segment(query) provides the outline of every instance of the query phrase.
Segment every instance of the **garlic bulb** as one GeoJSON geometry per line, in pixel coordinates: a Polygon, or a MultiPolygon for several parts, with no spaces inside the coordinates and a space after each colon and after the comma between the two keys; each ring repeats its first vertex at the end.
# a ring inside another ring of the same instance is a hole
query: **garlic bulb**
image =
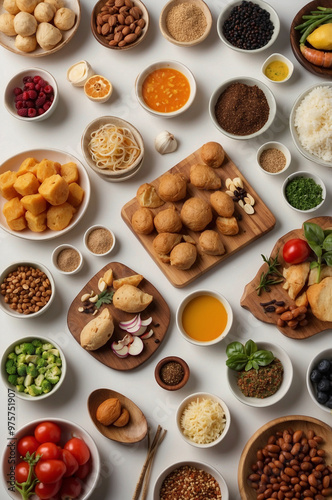
{"type": "Polygon", "coordinates": [[[158,134],[158,135],[155,139],[155,149],[161,154],[167,154],[173,152],[177,149],[177,142],[173,134],[169,133],[169,132],[165,130],[158,134]]]}
{"type": "Polygon", "coordinates": [[[75,86],[79,87],[83,87],[85,83],[90,77],[94,75],[94,72],[89,63],[85,60],[81,60],[70,67],[67,72],[67,80],[75,86]]]}

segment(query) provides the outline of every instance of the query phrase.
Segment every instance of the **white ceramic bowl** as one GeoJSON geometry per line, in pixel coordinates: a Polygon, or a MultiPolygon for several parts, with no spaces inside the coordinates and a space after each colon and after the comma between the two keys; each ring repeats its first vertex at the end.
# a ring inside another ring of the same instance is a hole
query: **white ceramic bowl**
{"type": "Polygon", "coordinates": [[[252,50],[243,49],[236,47],[229,42],[226,38],[223,33],[223,26],[226,20],[228,19],[233,8],[237,6],[242,4],[242,0],[233,0],[225,5],[225,7],[221,11],[218,17],[217,24],[217,31],[220,38],[230,49],[240,52],[248,54],[261,52],[271,47],[276,40],[278,36],[280,28],[280,23],[278,15],[274,9],[270,5],[264,1],[260,0],[254,0],[254,3],[258,5],[270,14],[270,18],[274,26],[274,31],[271,38],[267,44],[260,48],[252,50]]]}
{"type": "Polygon", "coordinates": [[[295,126],[295,114],[298,107],[301,103],[304,98],[314,89],[318,87],[327,87],[332,88],[332,82],[320,82],[311,86],[301,93],[295,101],[290,114],[289,122],[291,135],[294,143],[300,153],[306,158],[314,163],[328,167],[332,167],[332,160],[326,160],[322,159],[315,155],[310,152],[303,147],[299,139],[299,135],[295,126]]]}
{"type": "Polygon", "coordinates": [[[217,396],[213,394],[209,393],[202,392],[198,392],[190,395],[185,398],[180,404],[176,412],[176,423],[178,430],[185,442],[195,447],[203,449],[208,448],[215,446],[221,442],[225,437],[230,427],[231,419],[230,413],[228,408],[225,402],[217,396]],[[224,413],[226,422],[223,430],[219,437],[215,440],[207,444],[200,444],[195,442],[184,435],[181,426],[181,417],[185,409],[192,401],[196,401],[197,399],[201,400],[205,399],[209,399],[218,403],[221,407],[224,413]]]}
{"type": "Polygon", "coordinates": [[[216,128],[225,135],[230,138],[238,140],[244,140],[251,139],[260,135],[266,131],[270,127],[274,120],[276,113],[276,102],[272,91],[262,82],[256,79],[249,77],[236,77],[227,80],[217,87],[211,96],[209,103],[209,114],[216,128]],[[228,132],[223,129],[218,122],[215,115],[215,107],[221,94],[233,83],[241,83],[249,86],[253,86],[255,85],[264,92],[266,98],[269,106],[269,116],[262,128],[254,133],[247,135],[236,135],[228,132]]]}
{"type": "Polygon", "coordinates": [[[153,63],[143,69],[136,79],[135,86],[136,97],[137,97],[139,103],[146,111],[155,116],[166,118],[176,117],[186,111],[193,103],[196,93],[196,81],[191,71],[183,64],[177,61],[166,60],[153,63]],[[190,95],[188,101],[179,109],[175,111],[167,113],[158,112],[152,109],[145,103],[142,93],[142,87],[145,80],[150,73],[161,68],[171,68],[180,72],[188,79],[190,86],[190,95]]]}
{"type": "Polygon", "coordinates": [[[306,375],[306,382],[308,391],[310,396],[316,405],[322,410],[330,414],[332,413],[332,409],[318,402],[316,398],[316,393],[317,391],[314,383],[310,380],[310,376],[313,369],[317,366],[320,361],[324,359],[328,359],[332,361],[332,348],[329,348],[322,351],[315,355],[309,364],[306,375]]]}
{"type": "Polygon", "coordinates": [[[77,273],[82,269],[84,262],[83,257],[80,251],[75,247],[69,244],[62,244],[64,245],[60,245],[53,250],[52,255],[52,261],[53,265],[59,273],[66,275],[72,275],[77,273]],[[61,251],[66,249],[70,249],[75,251],[79,254],[80,261],[77,267],[72,271],[63,271],[59,266],[57,260],[59,255],[61,251]]]}
{"type": "Polygon", "coordinates": [[[227,378],[231,392],[241,402],[249,406],[261,408],[273,405],[282,399],[288,391],[291,385],[293,377],[293,370],[292,363],[287,353],[278,345],[265,342],[257,342],[258,349],[270,350],[281,362],[284,368],[283,379],[280,387],[277,392],[273,395],[263,399],[251,397],[247,397],[242,393],[237,384],[238,372],[227,367],[227,378]]]}
{"type": "Polygon", "coordinates": [[[229,332],[231,328],[233,320],[233,313],[230,305],[226,298],[218,292],[210,290],[200,289],[187,295],[181,302],[178,307],[176,314],[176,321],[177,327],[184,339],[196,345],[201,346],[209,346],[215,344],[219,342],[225,338],[229,332]],[[216,339],[209,341],[202,342],[194,339],[189,336],[186,332],[183,327],[182,320],[182,315],[185,308],[190,301],[197,297],[203,295],[209,295],[217,299],[222,303],[226,310],[228,318],[226,326],[224,330],[216,339]]]}
{"type": "Polygon", "coordinates": [[[201,462],[189,460],[175,463],[165,468],[159,475],[155,483],[153,493],[153,500],[160,500],[160,490],[165,479],[171,473],[176,469],[186,466],[193,467],[197,469],[202,470],[212,475],[219,484],[222,500],[229,500],[229,494],[227,485],[223,477],[218,470],[208,464],[204,462],[201,462]]]}
{"type": "Polygon", "coordinates": [[[70,231],[74,227],[75,227],[82,218],[88,206],[90,198],[90,182],[88,174],[82,163],[74,156],[64,151],[53,149],[33,149],[16,154],[1,164],[0,169],[0,174],[9,170],[17,172],[21,164],[26,158],[31,157],[41,161],[45,158],[63,164],[70,162],[76,163],[79,173],[79,183],[84,191],[84,198],[73,217],[69,225],[61,231],[53,231],[47,228],[45,231],[39,233],[33,232],[28,229],[21,231],[14,231],[10,229],[2,212],[3,206],[7,200],[0,196],[0,227],[13,236],[34,241],[47,240],[59,237],[70,231]]]}
{"type": "Polygon", "coordinates": [[[269,175],[274,176],[278,175],[285,172],[288,168],[290,166],[291,160],[291,154],[288,148],[283,144],[279,142],[274,141],[270,141],[270,142],[265,143],[258,149],[256,157],[257,163],[260,169],[260,170],[269,175]],[[276,172],[270,172],[266,170],[265,171],[260,163],[260,158],[263,151],[270,149],[277,149],[283,153],[286,159],[286,163],[284,167],[280,171],[276,172]]]}
{"type": "Polygon", "coordinates": [[[0,277],[0,285],[8,275],[8,274],[16,270],[20,266],[30,266],[39,269],[46,274],[50,282],[51,286],[52,293],[49,300],[46,305],[34,313],[28,314],[19,313],[9,307],[9,306],[4,300],[4,296],[0,293],[0,309],[7,314],[15,318],[20,319],[30,319],[38,317],[49,309],[54,299],[55,293],[55,283],[52,275],[48,268],[42,264],[37,262],[27,261],[21,261],[12,264],[8,266],[1,272],[0,277]]]}
{"type": "Polygon", "coordinates": [[[326,189],[325,185],[319,176],[315,174],[303,171],[299,171],[291,174],[286,178],[282,186],[282,193],[285,201],[289,207],[298,212],[303,213],[310,213],[315,211],[319,209],[323,204],[326,198],[326,189]],[[286,187],[289,181],[297,177],[312,178],[316,184],[321,186],[322,190],[322,202],[316,206],[310,209],[306,210],[301,210],[294,207],[288,202],[286,195],[286,187]]]}
{"type": "Polygon", "coordinates": [[[281,84],[287,82],[291,77],[293,73],[294,67],[293,63],[286,57],[279,53],[275,53],[271,55],[265,60],[265,61],[262,66],[261,69],[262,74],[267,81],[271,83],[281,84]],[[278,81],[270,79],[266,74],[266,69],[268,65],[275,61],[280,61],[284,63],[288,68],[288,73],[287,77],[282,80],[278,81]]]}
{"type": "Polygon", "coordinates": [[[105,226],[101,225],[94,225],[90,227],[89,227],[84,234],[83,240],[86,249],[91,255],[96,256],[100,256],[102,257],[107,255],[111,253],[114,248],[116,242],[116,238],[112,230],[105,226]],[[113,239],[113,242],[109,250],[101,254],[92,252],[88,246],[88,238],[91,232],[96,229],[104,229],[110,232],[111,235],[113,239]]]}
{"type": "Polygon", "coordinates": [[[9,345],[2,355],[1,364],[1,375],[2,381],[7,388],[15,392],[15,396],[21,399],[28,401],[38,401],[49,397],[56,393],[60,388],[65,378],[67,365],[66,364],[66,359],[63,352],[58,344],[52,340],[47,338],[35,335],[33,336],[25,337],[17,340],[9,345]],[[52,390],[48,393],[37,396],[31,396],[23,392],[19,392],[15,390],[15,386],[8,382],[8,375],[5,368],[7,357],[10,353],[14,351],[15,346],[24,343],[32,342],[34,340],[40,340],[44,343],[51,343],[54,347],[59,350],[61,360],[62,360],[61,372],[61,376],[58,383],[53,386],[52,390]]]}
{"type": "MultiPolygon", "coordinates": [[[[27,435],[33,435],[35,429],[38,424],[47,421],[57,424],[62,429],[60,445],[63,446],[67,441],[73,437],[77,437],[84,440],[90,451],[91,461],[91,470],[88,476],[82,482],[82,491],[76,500],[85,500],[90,497],[97,484],[100,474],[100,459],[98,450],[94,441],[88,432],[79,425],[71,421],[59,418],[45,418],[34,420],[20,428],[12,438],[13,441],[18,442],[18,440],[27,435]]],[[[14,489],[14,481],[12,471],[13,464],[10,459],[13,449],[8,444],[3,452],[2,461],[2,480],[4,487],[8,492],[8,495],[14,500],[20,500],[21,496],[19,492],[14,489]],[[10,481],[10,485],[13,486],[12,490],[9,489],[8,479],[10,481]]],[[[15,463],[22,461],[17,454],[15,463]]],[[[38,498],[35,495],[32,499],[38,498]]]]}
{"type": "Polygon", "coordinates": [[[35,122],[44,120],[52,115],[59,101],[59,93],[57,83],[55,79],[48,71],[35,67],[23,70],[16,74],[11,78],[6,86],[4,96],[4,105],[9,113],[16,118],[26,122],[35,122]],[[33,77],[39,75],[53,87],[54,95],[53,102],[49,109],[42,114],[34,117],[23,117],[18,114],[15,105],[15,96],[13,91],[16,87],[23,88],[24,85],[23,80],[24,77],[29,76],[33,77]]]}

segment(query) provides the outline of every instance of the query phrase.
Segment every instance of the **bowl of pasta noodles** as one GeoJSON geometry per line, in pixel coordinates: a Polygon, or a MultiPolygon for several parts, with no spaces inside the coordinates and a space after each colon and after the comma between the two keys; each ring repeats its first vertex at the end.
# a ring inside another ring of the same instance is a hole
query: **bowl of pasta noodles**
{"type": "Polygon", "coordinates": [[[118,117],[110,116],[104,116],[96,119],[88,124],[83,133],[81,141],[82,152],[89,167],[103,178],[109,180],[119,180],[123,178],[128,178],[131,173],[135,175],[142,163],[144,155],[144,145],[142,137],[138,130],[130,123],[118,117]]]}

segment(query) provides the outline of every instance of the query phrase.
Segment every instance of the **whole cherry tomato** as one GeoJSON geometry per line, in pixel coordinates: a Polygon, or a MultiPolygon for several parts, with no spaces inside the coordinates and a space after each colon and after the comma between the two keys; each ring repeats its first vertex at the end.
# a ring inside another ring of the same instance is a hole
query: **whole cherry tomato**
{"type": "Polygon", "coordinates": [[[89,460],[89,461],[80,466],[79,467],[75,474],[75,476],[82,480],[86,478],[88,475],[91,469],[91,460],[89,460]]]}
{"type": "Polygon", "coordinates": [[[75,437],[71,439],[64,445],[64,449],[69,450],[76,459],[79,465],[82,465],[88,461],[90,457],[90,451],[88,447],[84,441],[81,439],[75,437]]]}
{"type": "Polygon", "coordinates": [[[289,239],[284,245],[283,250],[283,259],[288,263],[292,264],[296,264],[304,262],[309,257],[311,253],[311,249],[306,241],[299,238],[289,239]]]}
{"type": "Polygon", "coordinates": [[[55,443],[49,442],[45,442],[47,443],[40,444],[37,449],[36,451],[36,455],[42,455],[41,460],[57,459],[61,459],[61,450],[55,443]]]}
{"type": "Polygon", "coordinates": [[[82,488],[82,486],[80,480],[74,477],[68,477],[63,479],[62,484],[60,491],[60,496],[61,500],[64,500],[75,499],[80,495],[82,488]]]}
{"type": "Polygon", "coordinates": [[[29,465],[27,462],[21,461],[23,462],[18,463],[15,468],[15,478],[17,482],[21,483],[26,481],[28,477],[29,473],[29,465]]]}
{"type": "Polygon", "coordinates": [[[37,483],[35,487],[35,493],[40,499],[44,500],[48,500],[58,493],[60,489],[62,484],[62,480],[60,480],[56,482],[51,484],[46,484],[42,482],[37,483]]]}
{"type": "Polygon", "coordinates": [[[53,422],[49,422],[45,421],[37,425],[37,426],[34,432],[36,440],[40,443],[44,443],[48,442],[57,443],[60,441],[61,435],[61,430],[59,426],[53,422]]]}
{"type": "Polygon", "coordinates": [[[35,469],[35,473],[40,482],[48,484],[57,482],[63,477],[66,472],[66,466],[61,460],[51,459],[49,460],[41,460],[36,464],[35,469]]]}
{"type": "Polygon", "coordinates": [[[78,463],[76,459],[72,454],[71,452],[65,449],[61,449],[61,459],[65,464],[67,469],[65,475],[64,473],[64,477],[68,477],[73,475],[78,469],[79,467],[78,463]]]}
{"type": "Polygon", "coordinates": [[[26,453],[28,452],[31,454],[36,451],[40,443],[37,441],[35,437],[31,435],[27,435],[22,438],[18,441],[17,447],[18,453],[19,451],[20,456],[25,457],[26,453]]]}

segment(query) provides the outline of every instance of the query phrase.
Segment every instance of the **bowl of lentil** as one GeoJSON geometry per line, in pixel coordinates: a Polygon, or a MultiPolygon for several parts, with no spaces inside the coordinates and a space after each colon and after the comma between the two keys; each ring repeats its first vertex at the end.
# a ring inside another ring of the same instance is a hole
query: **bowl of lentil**
{"type": "Polygon", "coordinates": [[[52,274],[47,267],[40,263],[28,261],[22,261],[24,262],[14,263],[5,268],[0,275],[0,309],[10,316],[17,318],[35,318],[45,312],[50,306],[54,298],[55,292],[55,285],[52,274]]]}
{"type": "Polygon", "coordinates": [[[210,497],[216,500],[229,500],[229,494],[226,482],[218,470],[206,463],[189,460],[175,463],[164,469],[159,475],[154,485],[153,500],[170,500],[174,498],[174,491],[176,491],[176,498],[186,499],[191,500],[195,498],[205,499],[210,497]]]}
{"type": "Polygon", "coordinates": [[[291,154],[288,148],[284,144],[275,141],[271,141],[264,144],[258,149],[257,154],[257,163],[261,170],[265,173],[269,175],[278,175],[285,172],[290,165],[291,161],[291,154]]]}
{"type": "Polygon", "coordinates": [[[286,395],[291,385],[293,377],[293,370],[292,363],[287,353],[278,345],[265,342],[257,342],[257,346],[258,350],[262,350],[271,351],[275,358],[269,365],[264,366],[260,366],[258,370],[252,369],[246,372],[245,370],[237,371],[231,369],[227,366],[227,378],[231,392],[241,402],[249,406],[256,407],[266,407],[277,403],[286,395]]]}
{"type": "Polygon", "coordinates": [[[55,248],[52,253],[52,262],[54,266],[60,274],[70,275],[78,273],[82,268],[84,263],[82,254],[78,249],[71,245],[67,244],[63,244],[55,248]]]}
{"type": "Polygon", "coordinates": [[[217,30],[220,38],[230,49],[245,53],[257,53],[270,48],[277,38],[280,30],[280,21],[277,13],[267,2],[260,0],[255,0],[254,2],[238,0],[234,0],[226,4],[220,13],[217,22],[217,30]],[[248,16],[252,22],[248,23],[248,16]]]}
{"type": "Polygon", "coordinates": [[[174,44],[180,46],[188,47],[196,45],[205,40],[211,31],[212,23],[212,16],[209,8],[206,3],[201,0],[170,0],[163,8],[160,15],[159,22],[160,30],[165,39],[174,44]]]}
{"type": "Polygon", "coordinates": [[[169,356],[159,361],[155,369],[155,377],[158,384],[162,388],[167,390],[174,391],[182,388],[187,382],[189,380],[190,372],[189,366],[187,364],[183,359],[176,356],[169,356]]]}
{"type": "Polygon", "coordinates": [[[316,405],[322,410],[331,414],[332,408],[332,386],[331,381],[332,375],[332,348],[328,348],[315,355],[309,364],[306,375],[306,382],[308,391],[310,396],[316,405]]]}
{"type": "Polygon", "coordinates": [[[109,254],[113,249],[115,245],[116,239],[114,233],[108,228],[102,225],[93,225],[85,232],[84,237],[84,244],[89,253],[95,256],[104,256],[109,254]]]}
{"type": "Polygon", "coordinates": [[[248,77],[236,77],[227,80],[217,87],[211,96],[209,103],[209,110],[210,116],[216,128],[225,135],[230,138],[240,140],[245,140],[254,138],[262,134],[270,127],[274,120],[276,113],[276,103],[275,98],[271,90],[262,82],[256,79],[248,77]]]}
{"type": "Polygon", "coordinates": [[[304,171],[298,171],[288,176],[285,180],[282,186],[282,192],[284,199],[289,207],[298,212],[305,213],[313,212],[322,207],[326,197],[326,188],[321,178],[315,174],[304,171]]]}

